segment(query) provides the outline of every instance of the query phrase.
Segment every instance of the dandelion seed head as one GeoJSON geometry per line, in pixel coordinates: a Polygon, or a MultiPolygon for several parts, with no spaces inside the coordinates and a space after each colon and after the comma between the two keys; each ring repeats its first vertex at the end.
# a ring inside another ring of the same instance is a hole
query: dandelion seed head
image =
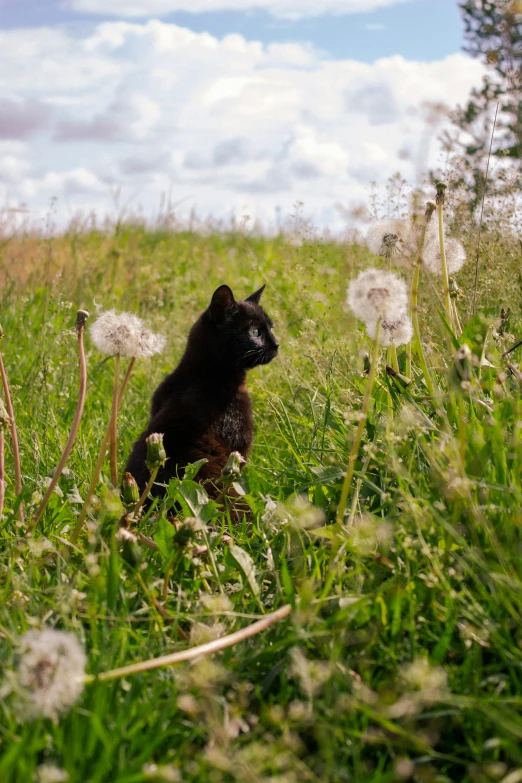
{"type": "Polygon", "coordinates": [[[164,335],[154,333],[150,330],[143,328],[139,335],[139,351],[137,355],[138,358],[149,358],[154,355],[162,352],[166,343],[166,339],[164,335]]]}
{"type": "Polygon", "coordinates": [[[366,244],[370,251],[375,254],[389,259],[402,256],[409,257],[415,249],[416,245],[415,233],[410,223],[406,221],[392,219],[379,221],[371,226],[368,231],[366,237],[366,244]]]}
{"type": "Polygon", "coordinates": [[[75,634],[52,629],[45,629],[41,631],[31,630],[20,638],[20,654],[18,667],[14,675],[14,689],[18,697],[20,716],[29,719],[44,717],[55,719],[58,715],[71,707],[78,699],[83,691],[86,661],[85,653],[75,634]]]}
{"type": "MultiPolygon", "coordinates": [[[[430,271],[435,274],[442,275],[442,270],[438,232],[430,231],[425,245],[422,258],[424,266],[430,271]]],[[[448,236],[445,240],[445,251],[448,274],[454,274],[460,270],[466,261],[466,253],[464,247],[457,239],[448,236]]]]}
{"type": "Polygon", "coordinates": [[[360,273],[356,279],[351,281],[348,288],[347,301],[355,315],[368,326],[374,325],[378,319],[390,323],[398,322],[406,315],[408,306],[408,293],[406,283],[395,274],[391,272],[371,268],[360,273]]]}
{"type": "Polygon", "coordinates": [[[165,344],[165,336],[157,335],[145,328],[142,320],[137,316],[129,312],[118,313],[114,310],[109,310],[101,313],[90,328],[91,338],[95,346],[102,352],[111,355],[119,355],[123,357],[147,358],[162,351],[165,344]]]}
{"type": "MultiPolygon", "coordinates": [[[[411,320],[407,314],[403,314],[401,318],[395,321],[382,321],[379,336],[379,343],[384,347],[395,346],[397,347],[408,344],[413,339],[413,325],[411,320]]],[[[376,331],[376,322],[367,324],[368,335],[374,340],[376,331]]]]}

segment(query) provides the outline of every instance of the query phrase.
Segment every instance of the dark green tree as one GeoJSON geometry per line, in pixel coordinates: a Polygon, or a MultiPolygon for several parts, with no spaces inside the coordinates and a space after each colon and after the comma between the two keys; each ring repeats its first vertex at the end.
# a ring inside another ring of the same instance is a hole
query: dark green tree
{"type": "Polygon", "coordinates": [[[491,160],[488,192],[501,194],[509,187],[520,185],[522,178],[520,174],[522,154],[522,0],[459,0],[465,28],[465,51],[483,61],[487,70],[481,87],[473,90],[466,105],[460,106],[450,115],[455,128],[446,133],[443,139],[447,150],[454,154],[456,184],[466,187],[469,193],[468,206],[473,213],[481,201],[486,182],[485,175],[495,115],[498,106],[491,160]]]}

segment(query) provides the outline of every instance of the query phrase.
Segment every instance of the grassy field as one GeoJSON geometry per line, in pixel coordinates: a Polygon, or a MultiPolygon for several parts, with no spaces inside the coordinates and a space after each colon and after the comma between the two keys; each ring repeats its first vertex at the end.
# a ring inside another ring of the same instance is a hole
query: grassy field
{"type": "Polygon", "coordinates": [[[468,325],[474,262],[458,274],[463,335],[475,358],[465,389],[452,381],[456,348],[440,320],[440,278],[421,277],[421,330],[437,392],[429,397],[414,353],[412,384],[405,389],[389,380],[382,360],[349,498],[347,523],[332,536],[341,484],[366,384],[363,355],[372,345],[345,305],[347,283],[361,268],[382,263],[361,246],[306,240],[300,244],[233,234],[200,235],[121,226],[111,231],[6,239],[0,250],[2,349],[11,385],[21,444],[25,512],[28,519],[65,444],[76,406],[79,370],[73,321],[80,306],[95,314],[95,304],[134,312],[169,339],[162,356],[137,363],[118,418],[120,466],[145,422],[152,390],[179,358],[189,328],[219,284],[228,283],[239,299],[267,282],[264,303],[282,347],[277,361],[250,373],[256,428],[255,445],[241,481],[250,513],[239,520],[224,507],[205,509],[212,557],[198,549],[205,539],[178,536],[161,513],[147,520],[142,530],[157,541],[159,550],[141,549],[141,567],[131,563],[115,536],[121,508],[105,472],[98,503],[77,549],[68,543],[86,490],[111,410],[113,360],[98,353],[86,336],[88,371],[87,401],[79,435],[60,486],[31,539],[17,519],[10,440],[7,436],[5,509],[1,527],[0,644],[4,683],[0,723],[0,778],[2,782],[138,783],[145,780],[244,783],[438,781],[517,783],[522,780],[522,442],[520,382],[507,373],[501,354],[521,332],[520,246],[515,239],[485,231],[478,295],[479,315],[468,325]],[[238,629],[288,602],[294,607],[290,618],[219,654],[182,665],[87,685],[77,704],[58,719],[24,720],[8,687],[21,633],[47,626],[72,631],[86,647],[90,675],[171,652],[238,629]],[[512,309],[504,334],[499,334],[501,305],[512,309]]]}

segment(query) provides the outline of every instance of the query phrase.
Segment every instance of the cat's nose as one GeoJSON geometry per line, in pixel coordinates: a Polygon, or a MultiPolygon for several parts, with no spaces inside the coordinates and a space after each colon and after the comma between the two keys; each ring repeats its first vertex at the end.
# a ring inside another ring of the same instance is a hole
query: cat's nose
{"type": "Polygon", "coordinates": [[[273,336],[272,338],[272,346],[276,354],[279,348],[279,343],[273,336]]]}

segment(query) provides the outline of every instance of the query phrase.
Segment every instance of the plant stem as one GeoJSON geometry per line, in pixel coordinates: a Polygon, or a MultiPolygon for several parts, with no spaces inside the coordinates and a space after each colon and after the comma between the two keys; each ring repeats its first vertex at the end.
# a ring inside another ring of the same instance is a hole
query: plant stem
{"type": "MultiPolygon", "coordinates": [[[[7,376],[1,352],[0,353],[0,371],[5,397],[7,410],[10,420],[10,425],[12,441],[15,479],[15,487],[16,495],[20,496],[22,489],[22,480],[20,456],[17,430],[14,413],[7,376]]],[[[24,520],[24,514],[21,502],[18,508],[19,519],[23,524],[24,520]]]]}
{"type": "Polygon", "coordinates": [[[115,354],[114,380],[112,410],[110,424],[110,468],[111,482],[115,488],[118,484],[118,470],[117,447],[117,419],[120,396],[119,379],[121,358],[119,354],[115,354]]]}
{"type": "MultiPolygon", "coordinates": [[[[411,299],[411,308],[412,320],[414,331],[414,343],[429,394],[433,396],[434,392],[434,388],[433,384],[426,361],[421,340],[420,330],[418,316],[418,296],[420,275],[421,265],[419,260],[415,267],[412,280],[411,299]]],[[[408,377],[412,376],[407,373],[408,377]]]]}
{"type": "Polygon", "coordinates": [[[132,357],[129,363],[122,383],[119,392],[118,406],[120,406],[122,401],[123,396],[127,386],[132,371],[134,367],[136,361],[136,357],[132,357]]]}
{"type": "Polygon", "coordinates": [[[444,302],[446,317],[449,325],[454,328],[450,294],[449,287],[449,279],[445,251],[444,224],[443,211],[444,199],[443,195],[438,194],[437,199],[438,222],[439,232],[440,254],[443,285],[444,302]]]}
{"type": "Polygon", "coordinates": [[[3,513],[5,494],[5,448],[4,450],[5,442],[5,438],[3,429],[0,429],[0,520],[3,513]]]}
{"type": "Polygon", "coordinates": [[[80,381],[79,396],[75,415],[68,439],[57,467],[56,468],[50,484],[35,514],[28,527],[26,534],[31,534],[34,530],[40,519],[58,482],[61,475],[66,464],[76,438],[83,412],[86,395],[87,381],[87,373],[84,346],[85,319],[82,320],[77,318],[77,326],[80,373],[80,381]]]}
{"type": "Polygon", "coordinates": [[[370,400],[376,374],[379,355],[380,319],[378,319],[376,326],[370,367],[365,394],[356,432],[348,460],[347,468],[344,479],[337,514],[337,524],[342,525],[344,518],[344,514],[355,469],[355,465],[358,454],[363,432],[367,417],[370,400]]]}
{"type": "Polygon", "coordinates": [[[406,356],[405,373],[408,378],[412,378],[412,342],[410,341],[406,347],[406,356]]]}
{"type": "Polygon", "coordinates": [[[260,620],[241,630],[198,646],[167,655],[132,664],[95,675],[88,675],[85,679],[86,684],[98,681],[104,681],[116,679],[137,673],[175,664],[181,662],[194,659],[202,655],[214,653],[236,644],[261,632],[270,626],[288,617],[291,612],[291,606],[287,604],[279,609],[267,615],[260,620]]]}
{"type": "Polygon", "coordinates": [[[389,348],[391,348],[391,356],[392,362],[391,362],[393,369],[397,372],[399,372],[399,365],[398,361],[397,346],[393,345],[389,348]]]}
{"type": "Polygon", "coordinates": [[[71,537],[71,543],[76,544],[80,534],[88,512],[90,507],[90,503],[94,494],[97,485],[109,442],[111,429],[110,421],[104,435],[93,474],[82,509],[77,521],[75,528],[71,537]]]}
{"type": "Polygon", "coordinates": [[[454,317],[454,322],[455,336],[460,337],[462,333],[462,326],[459,315],[456,300],[452,300],[452,304],[454,317]]]}
{"type": "Polygon", "coordinates": [[[152,469],[150,477],[148,482],[144,490],[134,508],[132,512],[132,516],[135,521],[137,521],[139,512],[140,512],[143,505],[149,494],[156,479],[160,466],[158,465],[152,469]]]}

